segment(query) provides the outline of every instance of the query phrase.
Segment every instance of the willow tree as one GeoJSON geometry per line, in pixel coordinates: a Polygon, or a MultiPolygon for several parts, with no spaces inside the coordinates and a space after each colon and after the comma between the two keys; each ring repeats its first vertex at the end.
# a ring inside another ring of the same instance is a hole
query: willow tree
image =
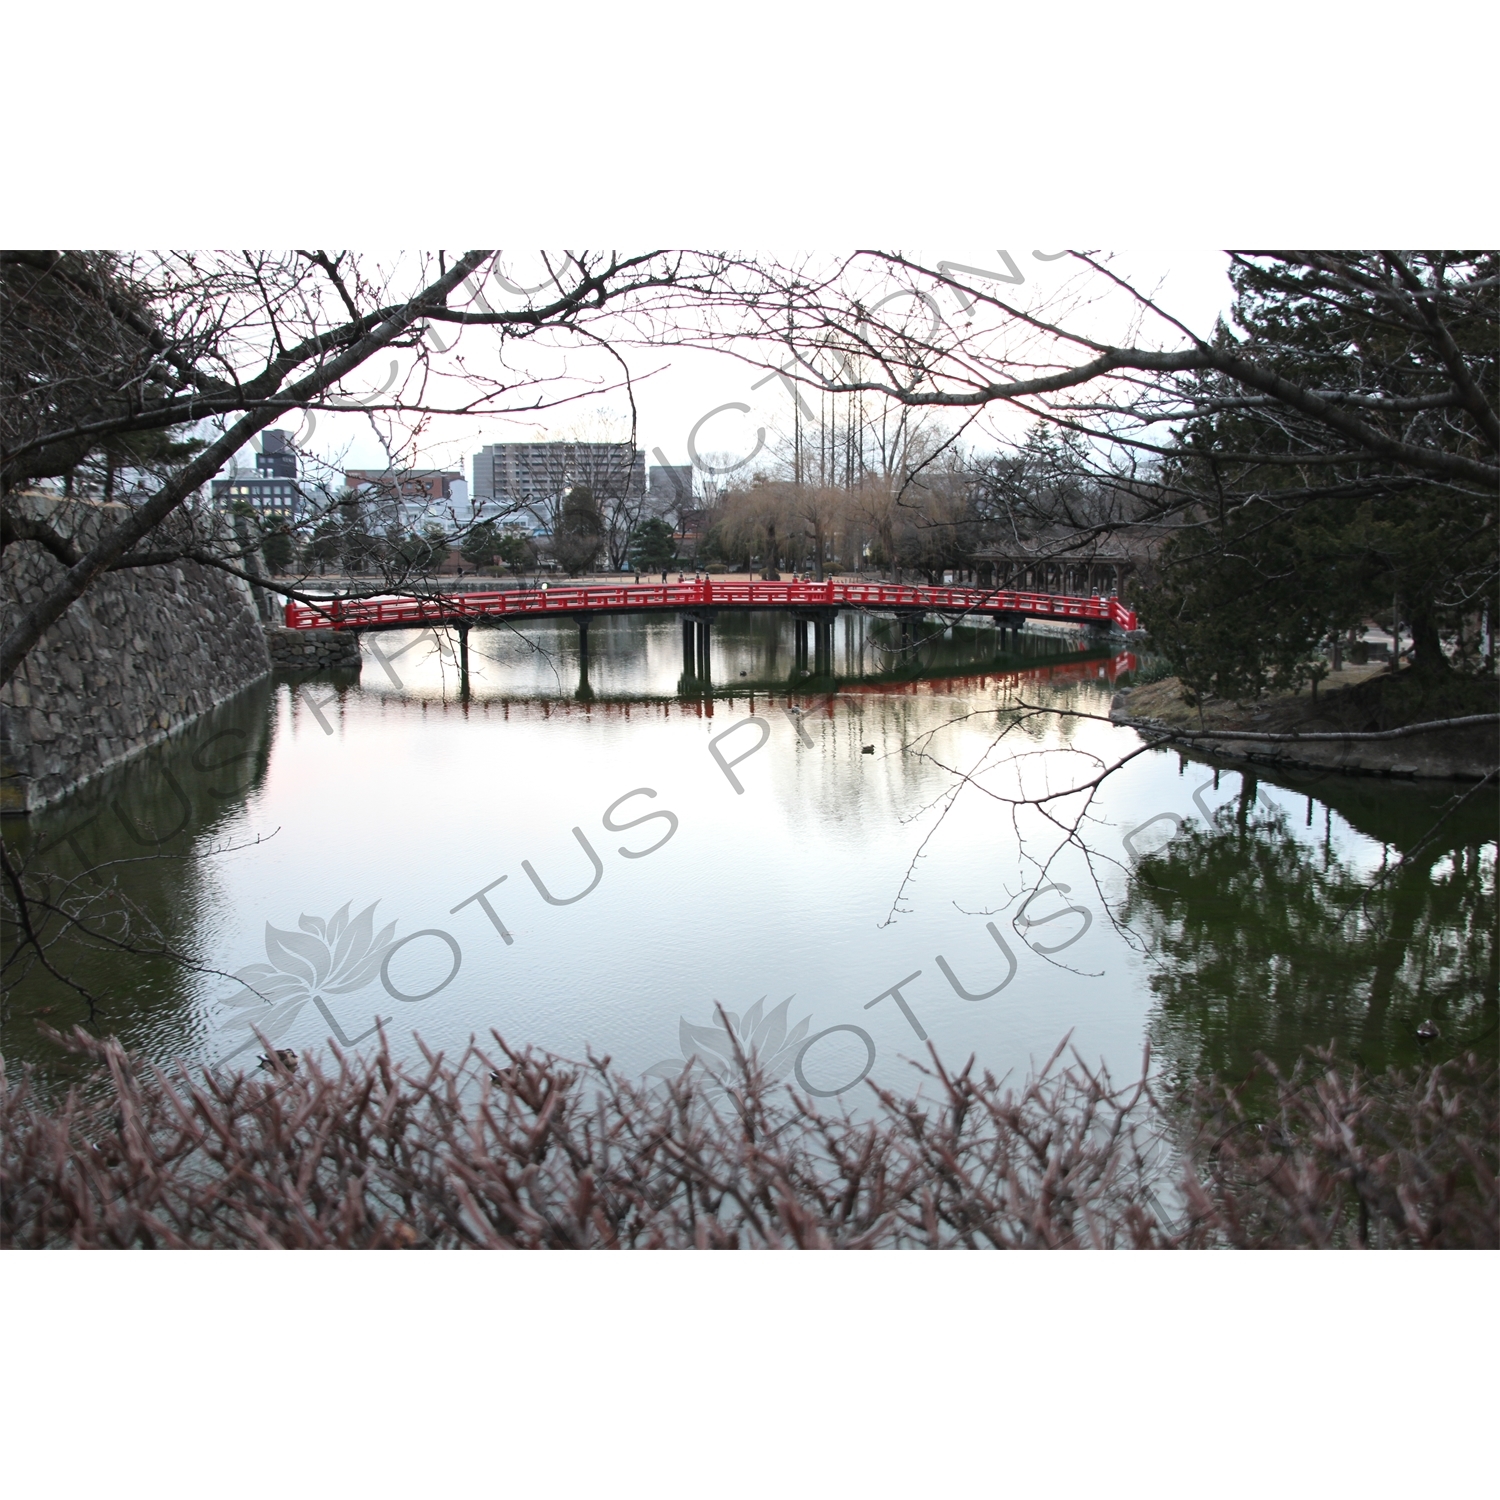
{"type": "Polygon", "coordinates": [[[796,385],[959,418],[955,440],[981,418],[1006,413],[1073,434],[1078,483],[1028,497],[1030,519],[1057,526],[1059,555],[1126,528],[1174,538],[1165,558],[1168,587],[1147,602],[1147,623],[1184,653],[1208,658],[1210,679],[1253,686],[1296,671],[1323,634],[1382,605],[1411,620],[1420,673],[1444,674],[1443,633],[1461,633],[1500,587],[1496,500],[1500,485],[1500,424],[1495,405],[1500,362],[1500,256],[1488,251],[1262,252],[1229,255],[1234,313],[1211,329],[1194,329],[1091,253],[1067,253],[1075,275],[1060,292],[1036,290],[1035,268],[1003,251],[992,269],[928,261],[899,252],[862,251],[838,261],[740,262],[725,308],[724,329],[743,345],[747,326],[762,348],[758,363],[796,385]],[[1105,293],[1135,310],[1134,343],[1117,344],[1099,336],[1094,296],[1105,293]],[[1090,488],[1111,502],[1081,516],[1065,496],[1090,488]]]}

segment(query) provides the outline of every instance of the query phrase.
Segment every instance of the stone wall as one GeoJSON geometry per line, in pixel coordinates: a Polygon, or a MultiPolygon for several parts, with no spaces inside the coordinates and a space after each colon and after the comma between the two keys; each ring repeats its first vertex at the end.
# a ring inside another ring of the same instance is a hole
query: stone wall
{"type": "MultiPolygon", "coordinates": [[[[266,641],[246,584],[216,569],[185,563],[117,572],[103,576],[46,633],[0,693],[0,812],[32,812],[174,733],[271,670],[266,641]]],[[[0,556],[0,593],[8,613],[27,606],[63,569],[38,543],[11,543],[0,556]]],[[[40,516],[82,548],[125,513],[122,506],[12,494],[6,502],[40,516]]]]}
{"type": "Polygon", "coordinates": [[[352,631],[290,629],[282,626],[267,626],[266,635],[272,666],[282,670],[316,672],[331,670],[359,670],[362,665],[358,634],[352,631]]]}

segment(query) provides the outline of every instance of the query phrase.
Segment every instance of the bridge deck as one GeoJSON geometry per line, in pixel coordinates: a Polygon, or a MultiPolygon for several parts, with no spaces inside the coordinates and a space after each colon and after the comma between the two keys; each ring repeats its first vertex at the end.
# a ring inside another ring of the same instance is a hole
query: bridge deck
{"type": "Polygon", "coordinates": [[[384,629],[481,622],[486,619],[722,608],[730,609],[847,608],[877,611],[925,611],[940,614],[1002,615],[1109,625],[1128,631],[1137,628],[1137,615],[1114,598],[1082,597],[972,588],[834,582],[820,583],[751,582],[720,578],[704,578],[684,583],[590,586],[466,593],[427,598],[396,595],[313,606],[289,600],[284,614],[287,626],[300,629],[331,628],[347,630],[384,629]]]}

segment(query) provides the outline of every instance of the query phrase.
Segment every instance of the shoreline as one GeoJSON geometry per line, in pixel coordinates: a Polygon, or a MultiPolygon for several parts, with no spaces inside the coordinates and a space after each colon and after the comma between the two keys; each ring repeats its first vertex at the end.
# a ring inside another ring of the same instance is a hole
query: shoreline
{"type": "MultiPolygon", "coordinates": [[[[1181,681],[1174,676],[1136,688],[1121,689],[1112,701],[1109,717],[1113,721],[1204,754],[1257,765],[1353,775],[1478,782],[1500,774],[1500,725],[1490,722],[1381,739],[1360,739],[1356,735],[1394,730],[1369,720],[1371,696],[1390,675],[1385,664],[1347,667],[1327,678],[1316,700],[1308,689],[1271,696],[1249,704],[1212,700],[1198,708],[1187,705],[1181,681]],[[1246,739],[1232,737],[1235,730],[1245,731],[1246,739]],[[1298,735],[1334,736],[1299,740],[1298,735]],[[1281,742],[1260,737],[1287,735],[1281,742]],[[1203,731],[1225,736],[1208,740],[1203,731]]],[[[1413,723],[1445,717],[1436,713],[1413,723]]]]}

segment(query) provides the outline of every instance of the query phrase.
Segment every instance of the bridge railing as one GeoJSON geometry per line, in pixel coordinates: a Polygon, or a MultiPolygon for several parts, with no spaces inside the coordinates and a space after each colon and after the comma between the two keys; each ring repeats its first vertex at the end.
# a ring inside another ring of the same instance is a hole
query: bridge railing
{"type": "Polygon", "coordinates": [[[1111,623],[1125,630],[1137,629],[1137,616],[1116,598],[1084,597],[961,587],[916,585],[739,581],[704,577],[683,583],[589,586],[463,593],[437,597],[391,596],[360,600],[331,600],[319,606],[288,600],[284,619],[291,629],[353,629],[415,627],[499,618],[640,610],[680,610],[707,607],[844,607],[883,610],[919,610],[943,614],[1014,614],[1067,621],[1111,623]]]}

